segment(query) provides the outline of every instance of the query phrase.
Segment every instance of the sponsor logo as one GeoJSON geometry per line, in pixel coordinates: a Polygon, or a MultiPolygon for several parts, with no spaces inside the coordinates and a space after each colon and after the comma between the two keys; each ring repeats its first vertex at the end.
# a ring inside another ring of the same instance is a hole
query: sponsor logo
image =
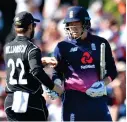
{"type": "Polygon", "coordinates": [[[70,49],[70,52],[76,52],[78,49],[78,47],[74,47],[70,49]]]}
{"type": "Polygon", "coordinates": [[[93,65],[82,65],[81,68],[82,69],[95,68],[95,67],[94,63],[93,65]]]}
{"type": "Polygon", "coordinates": [[[100,85],[96,87],[92,87],[90,88],[97,89],[98,89],[102,87],[102,84],[98,84],[100,85]]]}
{"type": "Polygon", "coordinates": [[[93,59],[90,54],[89,52],[84,52],[82,58],[81,57],[81,62],[84,64],[89,64],[93,63],[93,59]]]}
{"type": "Polygon", "coordinates": [[[84,52],[82,57],[81,60],[82,64],[86,64],[85,65],[81,65],[81,69],[84,69],[95,68],[95,65],[91,63],[93,63],[93,59],[89,52],[84,52]]]}

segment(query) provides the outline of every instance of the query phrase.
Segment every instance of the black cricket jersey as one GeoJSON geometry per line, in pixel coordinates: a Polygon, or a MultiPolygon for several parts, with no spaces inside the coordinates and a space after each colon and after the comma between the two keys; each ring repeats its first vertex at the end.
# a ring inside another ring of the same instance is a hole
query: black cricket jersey
{"type": "Polygon", "coordinates": [[[104,42],[106,47],[105,52],[105,56],[106,68],[105,66],[107,73],[106,71],[105,77],[109,77],[113,80],[116,77],[117,73],[116,68],[109,43],[105,39],[95,35],[88,33],[88,34],[85,40],[83,40],[77,39],[79,40],[71,39],[73,40],[66,39],[63,41],[58,43],[58,44],[55,49],[54,54],[54,55],[58,61],[58,64],[54,71],[53,76],[53,80],[57,79],[57,78],[65,81],[65,89],[70,89],[77,90],[83,92],[84,92],[95,82],[100,80],[100,45],[104,42]]]}
{"type": "Polygon", "coordinates": [[[42,91],[42,89],[41,85],[43,84],[49,88],[49,89],[53,89],[54,85],[54,84],[45,72],[44,73],[43,66],[41,60],[41,52],[39,48],[32,43],[30,39],[24,36],[17,36],[14,40],[9,43],[6,44],[4,48],[4,57],[6,65],[6,70],[7,76],[6,81],[7,85],[6,88],[6,92],[25,91],[29,93],[34,94],[38,92],[42,91]]]}

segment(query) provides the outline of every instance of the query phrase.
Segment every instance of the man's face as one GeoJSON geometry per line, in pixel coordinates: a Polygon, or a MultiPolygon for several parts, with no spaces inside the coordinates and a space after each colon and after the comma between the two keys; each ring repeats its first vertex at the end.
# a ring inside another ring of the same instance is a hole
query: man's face
{"type": "Polygon", "coordinates": [[[80,21],[76,22],[70,22],[68,27],[71,34],[73,38],[79,38],[77,37],[81,36],[81,34],[83,31],[83,29],[82,22],[78,22],[80,21]]]}

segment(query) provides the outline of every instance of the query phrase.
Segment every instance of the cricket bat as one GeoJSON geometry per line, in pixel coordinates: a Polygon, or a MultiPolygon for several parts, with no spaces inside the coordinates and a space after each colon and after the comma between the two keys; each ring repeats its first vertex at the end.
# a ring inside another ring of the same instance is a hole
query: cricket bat
{"type": "MultiPolygon", "coordinates": [[[[100,80],[103,80],[104,77],[106,73],[105,65],[106,67],[105,56],[105,43],[102,43],[100,47],[101,51],[100,49],[100,80]]],[[[107,91],[105,86],[105,95],[107,95],[107,91]]]]}
{"type": "Polygon", "coordinates": [[[102,80],[104,77],[106,73],[105,66],[106,65],[105,58],[105,43],[102,43],[100,47],[101,51],[100,49],[100,79],[102,80]]]}

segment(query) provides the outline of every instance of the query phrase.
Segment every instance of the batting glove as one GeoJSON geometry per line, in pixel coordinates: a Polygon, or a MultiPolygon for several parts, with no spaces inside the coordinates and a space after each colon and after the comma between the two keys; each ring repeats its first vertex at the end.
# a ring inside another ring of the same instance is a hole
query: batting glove
{"type": "Polygon", "coordinates": [[[98,81],[94,83],[93,84],[90,88],[86,90],[86,94],[92,97],[100,97],[104,95],[107,95],[106,87],[103,81],[98,81]]]}

